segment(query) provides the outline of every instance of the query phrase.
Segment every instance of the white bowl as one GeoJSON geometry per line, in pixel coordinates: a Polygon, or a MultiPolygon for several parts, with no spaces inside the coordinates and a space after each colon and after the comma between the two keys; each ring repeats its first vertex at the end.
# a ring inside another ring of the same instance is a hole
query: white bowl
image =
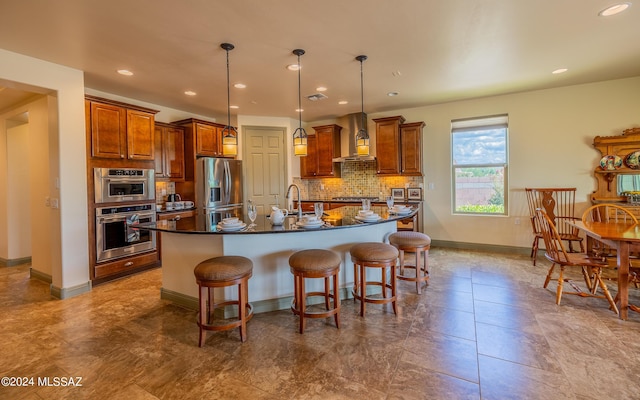
{"type": "Polygon", "coordinates": [[[369,210],[359,210],[358,214],[362,217],[366,217],[374,214],[373,211],[369,210]]]}
{"type": "Polygon", "coordinates": [[[227,224],[231,225],[235,225],[239,223],[239,218],[235,217],[230,217],[228,218],[224,218],[222,221],[223,224],[227,225],[227,224]]]}

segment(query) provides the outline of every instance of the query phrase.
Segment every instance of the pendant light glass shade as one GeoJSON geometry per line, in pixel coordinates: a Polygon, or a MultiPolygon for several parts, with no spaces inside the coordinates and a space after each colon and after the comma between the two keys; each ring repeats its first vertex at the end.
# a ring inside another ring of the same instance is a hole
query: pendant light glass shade
{"type": "Polygon", "coordinates": [[[364,105],[363,86],[363,70],[362,66],[363,62],[367,59],[367,55],[360,55],[355,58],[360,62],[361,94],[362,114],[361,112],[362,119],[361,124],[362,128],[358,131],[355,137],[357,153],[358,156],[367,156],[370,154],[369,133],[364,129],[365,123],[364,105]]]}
{"type": "Polygon", "coordinates": [[[222,150],[224,156],[236,156],[238,149],[238,132],[230,123],[230,89],[229,66],[229,51],[234,49],[234,45],[229,43],[222,43],[220,47],[226,51],[226,61],[227,83],[227,88],[228,118],[227,125],[223,128],[222,135],[222,150]]]}
{"type": "Polygon", "coordinates": [[[300,61],[300,56],[305,54],[305,51],[301,49],[296,49],[292,52],[298,57],[298,104],[299,122],[299,126],[294,132],[293,136],[294,156],[307,156],[307,140],[308,136],[307,133],[302,126],[301,117],[302,110],[301,103],[301,89],[300,68],[301,70],[300,61]]]}

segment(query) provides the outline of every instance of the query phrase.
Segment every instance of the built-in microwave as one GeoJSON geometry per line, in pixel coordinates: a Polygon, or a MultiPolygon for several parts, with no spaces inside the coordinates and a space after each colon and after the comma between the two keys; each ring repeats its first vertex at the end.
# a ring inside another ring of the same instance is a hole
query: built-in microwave
{"type": "Polygon", "coordinates": [[[109,168],[94,168],[95,203],[128,202],[143,200],[148,200],[153,201],[155,198],[155,190],[154,169],[109,168]]]}

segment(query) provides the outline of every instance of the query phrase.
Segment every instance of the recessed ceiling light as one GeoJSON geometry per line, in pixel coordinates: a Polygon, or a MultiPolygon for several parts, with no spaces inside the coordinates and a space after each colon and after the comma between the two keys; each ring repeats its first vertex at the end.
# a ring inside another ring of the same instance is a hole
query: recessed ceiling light
{"type": "Polygon", "coordinates": [[[297,64],[291,64],[286,67],[286,68],[291,71],[296,71],[300,68],[301,69],[302,67],[297,64]]]}
{"type": "Polygon", "coordinates": [[[246,88],[246,85],[242,83],[238,83],[234,84],[234,87],[239,89],[243,89],[246,88]]]}
{"type": "Polygon", "coordinates": [[[344,100],[342,100],[338,102],[339,105],[343,105],[348,104],[348,101],[344,100]]]}
{"type": "Polygon", "coordinates": [[[323,92],[327,90],[327,88],[323,86],[320,86],[316,88],[316,91],[321,92],[323,92]]]}
{"type": "Polygon", "coordinates": [[[197,93],[193,91],[189,90],[188,90],[183,93],[186,95],[191,96],[195,96],[197,93]]]}
{"type": "Polygon", "coordinates": [[[624,11],[628,9],[631,5],[631,3],[626,2],[624,3],[619,3],[608,7],[598,13],[599,16],[610,16],[615,15],[624,11]]]}
{"type": "Polygon", "coordinates": [[[134,73],[129,70],[125,69],[121,69],[117,70],[117,72],[122,75],[128,76],[132,76],[133,74],[134,73]]]}
{"type": "Polygon", "coordinates": [[[397,70],[398,71],[393,71],[392,74],[392,76],[397,77],[401,76],[402,75],[401,71],[397,70]]]}
{"type": "Polygon", "coordinates": [[[558,69],[557,69],[553,71],[552,70],[552,74],[560,74],[568,71],[568,69],[566,68],[560,68],[558,69]]]}
{"type": "Polygon", "coordinates": [[[387,96],[391,97],[398,96],[399,93],[397,92],[389,92],[388,91],[387,96]]]}
{"type": "Polygon", "coordinates": [[[300,112],[299,113],[304,111],[304,109],[296,109],[296,112],[300,112]]]}
{"type": "Polygon", "coordinates": [[[237,109],[240,107],[236,105],[230,105],[229,108],[233,109],[237,109]]]}

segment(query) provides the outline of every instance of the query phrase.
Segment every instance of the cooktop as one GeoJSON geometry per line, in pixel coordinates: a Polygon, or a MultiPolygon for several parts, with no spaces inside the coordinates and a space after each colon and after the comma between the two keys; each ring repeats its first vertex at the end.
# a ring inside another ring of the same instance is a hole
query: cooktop
{"type": "Polygon", "coordinates": [[[345,201],[360,201],[364,199],[375,200],[377,201],[379,198],[376,196],[344,196],[340,197],[333,197],[332,200],[345,201]]]}

